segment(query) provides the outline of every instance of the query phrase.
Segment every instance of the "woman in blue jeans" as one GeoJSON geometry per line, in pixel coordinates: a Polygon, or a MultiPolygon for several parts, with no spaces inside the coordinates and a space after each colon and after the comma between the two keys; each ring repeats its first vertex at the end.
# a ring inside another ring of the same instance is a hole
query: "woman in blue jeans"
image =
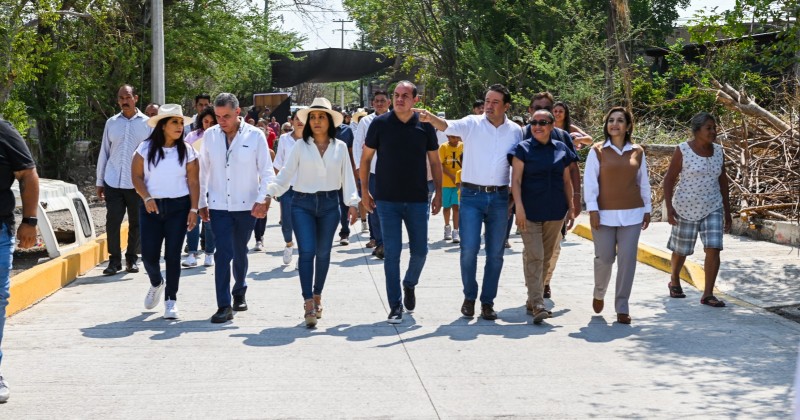
{"type": "Polygon", "coordinates": [[[166,104],[159,109],[158,115],[149,119],[147,124],[154,129],[149,138],[140,144],[134,155],[132,165],[132,180],[137,193],[142,197],[143,201],[139,209],[140,217],[142,260],[151,284],[145,299],[145,309],[154,309],[165,291],[165,306],[164,319],[178,319],[178,311],[176,303],[181,266],[181,248],[186,232],[196,228],[199,196],[199,164],[195,150],[183,138],[185,119],[180,105],[166,104]],[[166,283],[161,273],[160,263],[162,243],[165,249],[166,283]]]}
{"type": "Polygon", "coordinates": [[[268,184],[268,195],[281,197],[293,185],[294,193],[291,210],[292,224],[299,250],[299,271],[304,307],[304,319],[307,327],[314,327],[322,314],[321,295],[329,267],[332,242],[340,216],[338,190],[343,189],[344,202],[349,206],[350,225],[354,224],[358,217],[357,206],[360,201],[356,187],[346,143],[335,138],[336,128],[343,123],[341,113],[332,111],[330,103],[326,98],[315,98],[311,106],[298,112],[296,116],[304,122],[303,139],[295,144],[274,183],[268,184]]]}

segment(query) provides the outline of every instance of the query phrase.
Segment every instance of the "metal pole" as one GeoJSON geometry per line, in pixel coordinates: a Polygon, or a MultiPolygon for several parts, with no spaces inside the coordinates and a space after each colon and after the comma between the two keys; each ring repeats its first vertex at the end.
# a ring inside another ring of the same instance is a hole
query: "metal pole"
{"type": "Polygon", "coordinates": [[[163,0],[152,0],[152,45],[151,68],[151,83],[152,103],[165,104],[165,70],[164,47],[163,8],[163,0]]]}

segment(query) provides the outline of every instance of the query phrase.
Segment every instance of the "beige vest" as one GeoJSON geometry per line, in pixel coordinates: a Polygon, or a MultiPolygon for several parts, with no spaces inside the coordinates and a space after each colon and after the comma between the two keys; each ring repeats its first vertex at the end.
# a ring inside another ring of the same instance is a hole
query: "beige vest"
{"type": "Polygon", "coordinates": [[[600,165],[599,176],[599,190],[598,205],[600,210],[622,210],[639,208],[644,206],[637,180],[637,174],[642,164],[643,150],[639,145],[632,144],[632,150],[627,151],[620,155],[615,151],[603,146],[604,142],[597,142],[593,146],[600,165]]]}

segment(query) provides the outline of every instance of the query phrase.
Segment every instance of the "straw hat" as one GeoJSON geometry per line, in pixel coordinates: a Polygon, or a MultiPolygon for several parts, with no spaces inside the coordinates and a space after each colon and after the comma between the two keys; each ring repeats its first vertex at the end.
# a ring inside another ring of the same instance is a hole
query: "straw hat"
{"type": "Polygon", "coordinates": [[[365,111],[364,108],[360,108],[353,114],[352,118],[356,123],[359,122],[360,119],[368,115],[365,111]]]}
{"type": "Polygon", "coordinates": [[[177,104],[163,104],[159,109],[157,115],[149,118],[147,122],[148,126],[152,127],[154,128],[161,119],[167,118],[178,117],[183,119],[184,126],[191,124],[193,122],[193,118],[184,116],[182,111],[182,107],[177,104]]]}
{"type": "Polygon", "coordinates": [[[316,111],[322,111],[327,113],[332,116],[335,128],[343,123],[343,115],[339,112],[333,111],[330,101],[325,98],[315,98],[309,108],[305,108],[297,111],[296,117],[300,118],[305,124],[307,124],[309,112],[316,111]]]}

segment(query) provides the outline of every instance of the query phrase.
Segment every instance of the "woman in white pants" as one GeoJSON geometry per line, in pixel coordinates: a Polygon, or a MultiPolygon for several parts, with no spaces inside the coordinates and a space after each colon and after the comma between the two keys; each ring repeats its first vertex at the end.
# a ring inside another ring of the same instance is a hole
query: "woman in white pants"
{"type": "Polygon", "coordinates": [[[595,250],[594,269],[595,283],[592,306],[596,314],[602,312],[604,305],[604,298],[611,276],[613,263],[617,261],[617,271],[615,297],[615,307],[618,323],[630,324],[629,299],[635,274],[639,235],[649,225],[651,208],[650,187],[645,157],[642,147],[632,143],[633,120],[631,114],[622,107],[615,107],[608,112],[604,120],[604,135],[606,140],[593,145],[587,157],[584,175],[584,196],[589,213],[595,250]]]}

